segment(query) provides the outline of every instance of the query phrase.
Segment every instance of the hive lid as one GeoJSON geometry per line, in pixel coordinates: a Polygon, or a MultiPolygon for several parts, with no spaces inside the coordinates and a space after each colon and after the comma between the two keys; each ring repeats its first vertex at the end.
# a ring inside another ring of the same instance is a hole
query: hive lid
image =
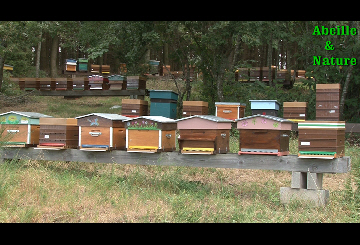
{"type": "Polygon", "coordinates": [[[215,106],[218,105],[241,105],[246,106],[246,103],[234,102],[215,102],[215,106]]]}
{"type": "Polygon", "coordinates": [[[13,113],[13,114],[17,114],[23,116],[31,118],[35,118],[48,117],[53,117],[51,116],[40,113],[34,112],[23,112],[15,111],[11,111],[9,112],[8,112],[0,114],[0,116],[13,113]]]}
{"type": "Polygon", "coordinates": [[[91,113],[86,115],[75,117],[75,119],[78,119],[89,116],[97,116],[112,120],[127,120],[131,118],[117,114],[103,113],[102,113],[91,113]]]}
{"type": "Polygon", "coordinates": [[[283,123],[294,123],[290,120],[274,116],[268,115],[257,114],[255,115],[254,115],[246,117],[240,118],[235,120],[236,122],[239,121],[245,120],[257,117],[261,117],[264,118],[269,119],[283,123]]]}
{"type": "Polygon", "coordinates": [[[212,121],[219,123],[230,123],[234,121],[232,120],[223,118],[212,115],[195,115],[191,116],[183,118],[177,120],[175,121],[180,121],[187,120],[193,118],[200,118],[212,121]]]}
{"type": "Polygon", "coordinates": [[[175,123],[178,121],[170,118],[169,118],[161,116],[139,116],[141,117],[131,118],[127,120],[124,120],[124,122],[130,121],[138,119],[142,119],[142,118],[150,120],[157,122],[164,123],[175,123]]]}

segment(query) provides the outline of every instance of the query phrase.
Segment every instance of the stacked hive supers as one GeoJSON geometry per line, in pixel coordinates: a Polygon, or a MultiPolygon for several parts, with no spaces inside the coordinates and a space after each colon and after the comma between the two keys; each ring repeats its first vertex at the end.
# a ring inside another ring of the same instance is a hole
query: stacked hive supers
{"type": "Polygon", "coordinates": [[[345,155],[345,148],[344,144],[345,140],[345,121],[306,121],[304,122],[299,122],[298,125],[299,138],[298,141],[299,147],[299,151],[298,155],[302,158],[312,158],[316,157],[323,158],[335,158],[340,157],[345,155]]]}
{"type": "Polygon", "coordinates": [[[340,84],[316,84],[316,120],[329,121],[339,121],[340,119],[340,115],[339,111],[340,107],[340,84]]]}
{"type": "Polygon", "coordinates": [[[308,102],[283,102],[283,118],[295,121],[303,121],[307,119],[307,110],[308,102]]]}
{"type": "Polygon", "coordinates": [[[122,99],[122,110],[121,115],[129,117],[133,117],[144,116],[148,115],[148,101],[137,99],[122,99]]]}
{"type": "Polygon", "coordinates": [[[39,119],[40,129],[39,143],[38,148],[54,149],[77,148],[78,144],[79,134],[77,123],[77,119],[73,118],[47,118],[43,117],[39,119]]]}
{"type": "Polygon", "coordinates": [[[181,116],[186,117],[196,115],[207,115],[208,113],[208,102],[200,101],[183,101],[183,115],[181,116]]]}

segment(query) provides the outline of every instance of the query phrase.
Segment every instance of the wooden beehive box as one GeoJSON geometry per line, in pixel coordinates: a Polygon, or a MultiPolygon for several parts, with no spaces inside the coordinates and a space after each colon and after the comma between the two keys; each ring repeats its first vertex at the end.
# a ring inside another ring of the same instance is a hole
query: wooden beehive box
{"type": "Polygon", "coordinates": [[[207,115],[208,113],[208,102],[200,101],[183,101],[183,112],[182,116],[185,117],[196,115],[207,115]]]}
{"type": "Polygon", "coordinates": [[[244,81],[249,81],[249,68],[238,68],[235,73],[235,81],[246,82],[244,81]]]}
{"type": "Polygon", "coordinates": [[[34,112],[25,112],[11,111],[4,113],[0,114],[0,121],[1,127],[0,131],[1,135],[1,145],[6,146],[12,146],[23,147],[34,146],[39,143],[39,134],[40,130],[39,121],[40,118],[48,118],[52,116],[34,112]]]}
{"type": "Polygon", "coordinates": [[[344,156],[345,154],[345,121],[305,121],[298,123],[298,129],[299,157],[304,158],[326,158],[331,159],[344,156]]]}
{"type": "Polygon", "coordinates": [[[259,81],[261,76],[261,68],[259,67],[253,67],[249,69],[249,80],[252,81],[259,81]]]}
{"type": "Polygon", "coordinates": [[[103,89],[103,85],[104,81],[103,80],[103,76],[95,75],[93,75],[88,77],[89,81],[89,86],[90,90],[101,90],[103,89]]]}
{"type": "Polygon", "coordinates": [[[178,139],[179,144],[180,152],[184,154],[210,154],[225,153],[229,152],[229,137],[231,126],[232,120],[226,119],[219,117],[211,115],[196,115],[188,117],[177,120],[177,126],[180,135],[178,139]]]}
{"type": "Polygon", "coordinates": [[[307,119],[307,110],[308,102],[283,102],[283,118],[288,119],[294,121],[303,121],[307,119]]]}
{"type": "Polygon", "coordinates": [[[100,73],[100,65],[97,65],[91,64],[91,72],[94,73],[100,73]]]}
{"type": "Polygon", "coordinates": [[[112,75],[108,77],[109,83],[109,90],[126,90],[127,80],[126,82],[126,77],[121,75],[112,75]]]}
{"type": "Polygon", "coordinates": [[[240,134],[239,155],[244,154],[268,154],[280,156],[289,154],[289,137],[292,126],[292,121],[285,119],[273,116],[265,115],[254,115],[249,117],[241,118],[236,120],[237,124],[237,128],[240,134]]]}
{"type": "Polygon", "coordinates": [[[19,78],[19,85],[20,89],[24,89],[25,91],[40,90],[40,81],[36,78],[19,78]]]}
{"type": "Polygon", "coordinates": [[[89,84],[88,77],[76,77],[74,78],[69,78],[69,81],[72,81],[72,90],[88,90],[90,89],[89,84]]]}
{"type": "Polygon", "coordinates": [[[316,84],[316,120],[329,121],[339,121],[340,119],[340,115],[339,111],[340,107],[340,91],[341,85],[339,84],[316,84]]]}
{"type": "Polygon", "coordinates": [[[104,74],[109,74],[110,72],[110,65],[102,65],[101,68],[101,73],[104,74]]]}
{"type": "Polygon", "coordinates": [[[251,104],[252,115],[256,115],[258,114],[265,115],[278,116],[278,112],[280,108],[280,105],[278,101],[276,100],[249,100],[251,104]]]}
{"type": "Polygon", "coordinates": [[[216,116],[228,119],[233,120],[243,117],[244,117],[245,113],[246,104],[234,102],[215,102],[216,109],[215,113],[215,117],[216,116]]]}
{"type": "Polygon", "coordinates": [[[133,119],[125,120],[126,136],[126,147],[128,152],[147,152],[151,153],[165,151],[173,151],[176,149],[175,140],[176,120],[160,116],[141,116],[133,119]]]}
{"type": "Polygon", "coordinates": [[[35,80],[39,81],[39,86],[40,88],[38,89],[42,91],[55,90],[56,86],[56,83],[54,78],[38,78],[35,80]]]}
{"type": "Polygon", "coordinates": [[[79,127],[79,143],[78,145],[80,150],[91,151],[123,150],[125,150],[126,138],[125,123],[122,121],[130,119],[130,118],[116,114],[102,113],[92,113],[86,115],[80,116],[75,118],[79,127]]]}
{"type": "Polygon", "coordinates": [[[127,90],[131,90],[146,89],[146,78],[142,76],[127,76],[126,81],[127,79],[127,90]]]}
{"type": "Polygon", "coordinates": [[[78,61],[78,71],[83,72],[87,72],[88,70],[88,59],[84,58],[79,58],[78,61]]]}
{"type": "Polygon", "coordinates": [[[122,110],[121,115],[129,117],[135,117],[144,116],[148,115],[148,101],[143,100],[139,99],[122,99],[122,110]]]}
{"type": "Polygon", "coordinates": [[[68,148],[78,148],[79,132],[77,124],[77,119],[73,118],[40,118],[39,122],[40,126],[40,130],[39,143],[37,148],[42,149],[52,149],[56,150],[68,148]]]}
{"type": "Polygon", "coordinates": [[[55,78],[55,90],[72,90],[72,83],[70,80],[69,82],[67,78],[55,78]]]}
{"type": "Polygon", "coordinates": [[[178,94],[170,90],[150,90],[150,103],[151,101],[150,108],[150,116],[161,116],[169,118],[176,119],[177,113],[177,104],[178,94]]]}
{"type": "Polygon", "coordinates": [[[77,62],[76,60],[72,59],[66,59],[66,71],[75,72],[76,72],[77,62]]]}

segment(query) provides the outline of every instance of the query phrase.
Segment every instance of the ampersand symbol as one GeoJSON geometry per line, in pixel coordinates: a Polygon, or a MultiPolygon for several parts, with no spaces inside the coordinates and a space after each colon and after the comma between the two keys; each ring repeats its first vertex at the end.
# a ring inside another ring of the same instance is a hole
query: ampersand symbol
{"type": "Polygon", "coordinates": [[[325,49],[328,50],[334,50],[334,49],[333,45],[329,45],[331,44],[331,41],[326,41],[326,44],[325,49]]]}

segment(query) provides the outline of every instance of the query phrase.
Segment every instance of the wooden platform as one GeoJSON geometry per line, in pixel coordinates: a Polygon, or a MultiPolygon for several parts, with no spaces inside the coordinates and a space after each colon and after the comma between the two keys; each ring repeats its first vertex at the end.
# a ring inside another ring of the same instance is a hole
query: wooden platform
{"type": "Polygon", "coordinates": [[[145,96],[145,89],[140,89],[142,90],[60,90],[50,91],[52,90],[46,91],[35,90],[30,94],[34,95],[41,96],[125,96],[136,95],[145,96]]]}
{"type": "Polygon", "coordinates": [[[81,151],[77,149],[65,149],[58,151],[54,151],[42,149],[18,147],[20,148],[10,147],[12,148],[1,148],[1,157],[4,159],[32,159],[37,160],[87,162],[92,163],[111,163],[126,164],[149,165],[178,166],[203,167],[225,168],[246,169],[255,169],[276,170],[321,173],[345,173],[350,171],[351,162],[349,157],[345,157],[333,159],[302,159],[295,155],[282,156],[256,155],[239,155],[235,153],[208,155],[193,155],[181,154],[177,152],[165,152],[152,154],[136,153],[129,153],[125,151],[114,150],[109,152],[97,152],[81,151]]]}

